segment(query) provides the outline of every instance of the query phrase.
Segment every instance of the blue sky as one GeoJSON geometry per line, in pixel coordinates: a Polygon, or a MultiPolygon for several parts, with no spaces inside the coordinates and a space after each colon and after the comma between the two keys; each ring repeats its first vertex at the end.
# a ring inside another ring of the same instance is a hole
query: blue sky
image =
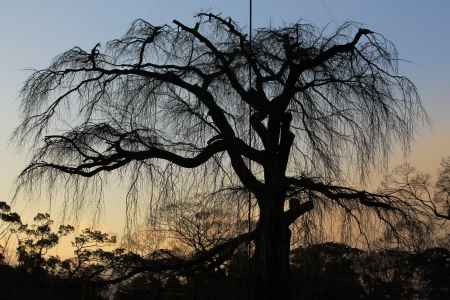
{"type": "MultiPolygon", "coordinates": [[[[0,200],[9,200],[15,177],[25,164],[26,152],[18,152],[14,145],[7,144],[12,132],[18,121],[18,90],[29,73],[24,69],[45,67],[56,54],[76,45],[87,48],[116,37],[124,33],[131,22],[137,18],[144,18],[155,24],[169,23],[175,18],[191,23],[193,14],[202,10],[212,10],[234,18],[244,25],[248,24],[248,1],[229,0],[225,1],[148,0],[144,1],[92,0],[73,1],[49,0],[0,0],[0,200]]],[[[311,0],[307,1],[295,0],[274,1],[264,0],[254,0],[254,27],[288,23],[300,20],[322,26],[328,24],[332,27],[349,20],[361,22],[368,28],[382,33],[397,45],[401,57],[410,62],[401,64],[402,69],[417,85],[433,125],[421,130],[409,159],[420,168],[429,171],[436,169],[442,157],[450,155],[450,56],[450,1],[446,0],[365,0],[311,0]]],[[[47,206],[42,203],[28,203],[30,210],[47,206]]],[[[403,158],[395,153],[393,166],[403,158]]]]}

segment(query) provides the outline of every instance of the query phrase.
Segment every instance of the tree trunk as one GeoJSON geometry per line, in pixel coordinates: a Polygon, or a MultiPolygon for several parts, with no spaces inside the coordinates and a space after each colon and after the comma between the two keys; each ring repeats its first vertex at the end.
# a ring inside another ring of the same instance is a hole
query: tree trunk
{"type": "Polygon", "coordinates": [[[258,226],[259,231],[255,247],[255,276],[256,282],[255,291],[256,299],[261,300],[290,299],[291,294],[290,283],[290,268],[289,264],[290,244],[291,234],[288,223],[284,216],[284,206],[286,194],[285,178],[286,168],[289,157],[289,151],[293,141],[294,135],[290,133],[289,128],[292,117],[290,114],[285,114],[280,111],[275,111],[268,119],[267,143],[265,152],[266,158],[263,164],[264,168],[264,188],[262,192],[256,195],[260,211],[258,226]]]}
{"type": "Polygon", "coordinates": [[[282,217],[283,209],[278,207],[275,212],[273,206],[271,211],[266,208],[265,212],[261,212],[259,227],[260,231],[255,246],[255,275],[256,279],[255,292],[256,299],[260,300],[263,299],[271,300],[278,299],[290,299],[290,279],[289,264],[290,244],[291,232],[287,224],[282,217]]]}

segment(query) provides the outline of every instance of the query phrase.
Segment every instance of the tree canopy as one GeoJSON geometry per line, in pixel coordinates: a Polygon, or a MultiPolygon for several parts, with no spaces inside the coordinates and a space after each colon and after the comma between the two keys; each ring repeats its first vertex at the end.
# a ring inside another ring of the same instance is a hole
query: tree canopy
{"type": "Polygon", "coordinates": [[[35,155],[30,166],[21,174],[24,179],[43,173],[53,178],[55,170],[87,177],[133,164],[130,171],[155,174],[168,163],[187,168],[194,168],[211,162],[217,164],[217,172],[228,172],[227,163],[232,164],[236,174],[248,189],[255,191],[260,184],[257,175],[250,174],[242,156],[263,165],[264,153],[272,136],[264,122],[270,114],[281,120],[290,114],[289,129],[296,134],[292,148],[292,171],[321,175],[340,175],[346,159],[357,160],[362,176],[380,154],[386,155],[393,140],[409,141],[413,133],[415,121],[425,116],[416,89],[410,80],[397,73],[397,54],[393,44],[379,34],[362,28],[353,35],[355,24],[346,23],[330,36],[308,24],[295,24],[286,27],[257,29],[251,42],[234,21],[212,14],[199,14],[197,23],[192,28],[175,20],[175,26],[155,26],[143,20],[136,20],[124,37],[107,43],[103,50],[98,43],[90,52],[76,47],[56,57],[48,68],[34,72],[22,88],[22,123],[17,130],[19,138],[32,137],[37,142],[35,155]],[[251,130],[255,132],[251,147],[247,142],[248,109],[253,109],[251,130]],[[248,79],[249,66],[253,74],[251,88],[248,79]],[[229,157],[217,155],[226,152],[229,157]]]}

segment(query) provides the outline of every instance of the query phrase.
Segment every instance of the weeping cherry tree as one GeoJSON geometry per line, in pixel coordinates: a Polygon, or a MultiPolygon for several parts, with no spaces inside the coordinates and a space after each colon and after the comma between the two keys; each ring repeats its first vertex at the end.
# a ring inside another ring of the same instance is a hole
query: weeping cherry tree
{"type": "Polygon", "coordinates": [[[420,212],[398,197],[383,193],[374,193],[351,187],[346,180],[350,172],[364,181],[371,169],[386,160],[394,143],[399,143],[407,150],[418,122],[426,118],[416,87],[409,79],[398,72],[398,56],[394,45],[380,34],[351,23],[345,23],[332,32],[301,23],[255,30],[252,40],[236,22],[219,14],[199,13],[193,26],[174,20],[171,25],[156,26],[141,19],[135,21],[124,36],[88,50],[75,47],[57,56],[47,68],[32,72],[21,90],[21,123],[15,133],[19,140],[34,143],[32,160],[19,176],[18,188],[65,187],[67,196],[75,190],[78,196],[90,186],[101,186],[107,174],[119,174],[131,185],[125,201],[139,198],[143,190],[151,187],[155,197],[151,209],[163,207],[162,203],[184,198],[209,195],[212,201],[232,201],[223,195],[235,191],[249,193],[257,207],[255,227],[193,257],[192,261],[171,268],[191,267],[200,262],[216,262],[244,243],[254,241],[255,290],[260,299],[278,299],[282,293],[288,296],[290,227],[295,221],[319,211],[340,213],[364,233],[366,218],[377,219],[381,225],[391,227],[402,220],[415,221],[420,212]]]}

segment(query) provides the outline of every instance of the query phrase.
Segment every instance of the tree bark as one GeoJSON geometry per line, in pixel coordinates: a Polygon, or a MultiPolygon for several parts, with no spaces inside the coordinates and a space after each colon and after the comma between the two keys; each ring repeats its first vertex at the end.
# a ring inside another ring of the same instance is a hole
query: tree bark
{"type": "Polygon", "coordinates": [[[257,300],[265,299],[269,300],[280,299],[290,299],[290,272],[289,261],[291,232],[287,223],[283,218],[283,211],[282,207],[276,208],[272,206],[271,209],[268,207],[261,211],[258,237],[255,246],[255,295],[257,300]]]}

